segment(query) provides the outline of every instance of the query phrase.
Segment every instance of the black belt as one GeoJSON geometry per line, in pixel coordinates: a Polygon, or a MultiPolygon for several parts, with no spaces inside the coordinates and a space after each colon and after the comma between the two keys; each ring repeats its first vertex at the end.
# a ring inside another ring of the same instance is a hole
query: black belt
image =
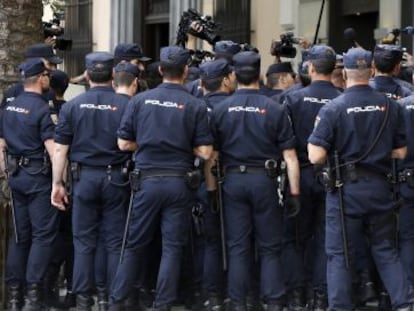
{"type": "Polygon", "coordinates": [[[13,156],[10,157],[20,166],[26,167],[29,166],[41,166],[47,163],[44,159],[34,158],[30,158],[22,156],[17,157],[13,156]]]}
{"type": "Polygon", "coordinates": [[[383,180],[388,181],[388,179],[387,175],[377,172],[373,170],[360,167],[355,167],[351,169],[345,168],[343,171],[344,180],[349,180],[353,181],[362,178],[366,177],[370,178],[379,179],[383,180]]]}
{"type": "Polygon", "coordinates": [[[124,167],[125,163],[112,164],[106,165],[97,165],[95,166],[91,165],[87,165],[80,163],[78,163],[81,168],[92,169],[94,169],[99,170],[97,169],[106,170],[114,170],[121,169],[124,167]]]}
{"type": "Polygon", "coordinates": [[[226,167],[225,169],[225,173],[231,173],[248,174],[261,173],[263,174],[267,173],[265,167],[261,167],[247,166],[241,165],[239,166],[234,166],[226,167]]]}
{"type": "Polygon", "coordinates": [[[159,177],[184,177],[188,174],[189,170],[166,169],[165,169],[142,169],[144,170],[140,170],[140,178],[159,177]]]}

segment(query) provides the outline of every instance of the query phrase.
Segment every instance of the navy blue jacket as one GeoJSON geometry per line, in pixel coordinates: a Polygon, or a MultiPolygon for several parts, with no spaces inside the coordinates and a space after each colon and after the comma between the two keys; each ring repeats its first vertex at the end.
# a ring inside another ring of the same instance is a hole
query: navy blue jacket
{"type": "Polygon", "coordinates": [[[213,140],[208,125],[207,108],[205,103],[188,93],[184,86],[170,83],[163,83],[156,88],[136,95],[132,98],[124,115],[118,133],[118,137],[125,140],[136,142],[139,147],[135,159],[136,167],[142,169],[162,168],[175,169],[192,169],[194,161],[193,148],[204,145],[213,145],[213,140]]]}
{"type": "Polygon", "coordinates": [[[370,86],[374,89],[384,94],[388,97],[395,100],[412,95],[411,91],[405,87],[400,85],[396,81],[393,77],[381,76],[377,76],[370,80],[370,86]]]}
{"type": "Polygon", "coordinates": [[[316,122],[316,126],[308,141],[314,145],[321,146],[331,154],[334,150],[338,151],[342,163],[352,161],[361,157],[368,149],[371,145],[380,129],[385,117],[387,108],[389,110],[389,118],[384,130],[378,142],[370,153],[356,165],[373,170],[379,173],[389,173],[391,166],[391,153],[393,149],[404,147],[406,144],[406,138],[404,121],[402,108],[399,104],[391,100],[384,95],[377,92],[368,86],[355,86],[345,90],[343,94],[333,100],[329,105],[325,105],[320,111],[316,122]]]}
{"type": "Polygon", "coordinates": [[[297,141],[296,149],[297,149],[299,161],[302,163],[308,163],[307,141],[313,130],[315,121],[319,111],[325,104],[329,104],[333,98],[335,98],[341,94],[335,86],[331,82],[323,81],[313,81],[310,85],[295,92],[291,92],[285,96],[285,103],[292,122],[294,131],[297,141]]]}
{"type": "Polygon", "coordinates": [[[94,87],[63,105],[60,112],[58,123],[56,127],[55,141],[60,144],[65,145],[70,145],[70,160],[81,164],[91,166],[104,166],[124,163],[130,156],[129,152],[120,151],[117,145],[117,139],[116,132],[118,128],[123,114],[127,106],[128,100],[114,92],[112,88],[108,87],[94,87]]]}
{"type": "Polygon", "coordinates": [[[48,104],[42,95],[30,92],[23,92],[11,102],[7,103],[2,112],[0,130],[0,137],[4,138],[7,144],[9,154],[16,156],[23,156],[34,159],[43,159],[45,149],[44,142],[49,139],[53,139],[54,131],[54,125],[51,118],[48,104]]]}
{"type": "Polygon", "coordinates": [[[404,117],[406,129],[407,137],[407,146],[408,150],[406,158],[400,163],[402,164],[401,168],[407,168],[414,169],[414,139],[409,139],[414,132],[414,95],[404,98],[399,101],[403,108],[404,117]]]}
{"type": "Polygon", "coordinates": [[[260,167],[264,167],[264,162],[268,159],[276,159],[280,158],[282,150],[294,148],[295,141],[291,125],[286,111],[284,107],[276,103],[271,99],[259,93],[259,90],[245,89],[241,89],[215,107],[212,112],[212,118],[211,122],[217,145],[224,166],[237,166],[242,165],[260,167]]]}

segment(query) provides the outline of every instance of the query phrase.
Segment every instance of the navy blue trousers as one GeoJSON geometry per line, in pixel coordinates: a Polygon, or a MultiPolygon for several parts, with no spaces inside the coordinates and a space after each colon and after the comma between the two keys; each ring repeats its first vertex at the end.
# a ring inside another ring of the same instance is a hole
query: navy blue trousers
{"type": "Polygon", "coordinates": [[[101,239],[107,253],[107,275],[106,279],[109,284],[114,276],[119,259],[120,251],[125,223],[127,207],[130,195],[130,189],[129,185],[120,185],[125,184],[127,177],[122,175],[120,170],[113,170],[111,174],[111,181],[108,177],[106,168],[95,168],[82,166],[80,173],[80,177],[78,181],[74,181],[73,196],[73,235],[75,256],[74,259],[73,292],[80,294],[90,295],[95,286],[95,260],[101,260],[97,257],[97,250],[98,240],[101,239]]]}
{"type": "MultiPolygon", "coordinates": [[[[392,202],[389,184],[386,180],[362,178],[356,182],[346,182],[343,189],[344,195],[345,220],[348,240],[348,248],[351,266],[355,259],[355,246],[357,241],[366,237],[369,239],[372,256],[381,278],[390,296],[393,307],[403,306],[409,303],[409,282],[400,260],[394,243],[395,231],[395,223],[393,219],[392,202]],[[365,236],[360,236],[363,231],[365,236]]],[[[326,205],[326,250],[328,258],[327,271],[329,310],[342,311],[353,309],[352,302],[351,269],[346,269],[342,236],[338,195],[336,191],[327,194],[326,205]]]]}
{"type": "Polygon", "coordinates": [[[236,303],[244,303],[251,287],[250,283],[252,278],[250,269],[253,258],[252,236],[256,243],[261,264],[260,279],[260,287],[263,298],[267,301],[277,300],[283,297],[285,293],[285,288],[282,273],[281,259],[282,225],[283,211],[278,205],[277,193],[274,182],[265,173],[249,174],[228,173],[225,178],[223,189],[227,247],[229,265],[228,276],[228,295],[236,303]]]}
{"type": "Polygon", "coordinates": [[[38,166],[30,167],[20,168],[16,175],[10,177],[9,184],[13,195],[19,243],[16,244],[14,235],[10,238],[6,266],[6,281],[11,285],[36,284],[40,284],[45,274],[52,255],[58,230],[59,220],[58,210],[51,206],[50,200],[51,186],[51,174],[44,175],[42,173],[31,175],[40,170],[38,166]]]}
{"type": "Polygon", "coordinates": [[[408,275],[410,283],[414,288],[414,187],[409,186],[407,183],[402,183],[400,189],[401,195],[404,199],[404,203],[400,210],[399,221],[399,244],[400,254],[401,260],[408,275]]]}
{"type": "Polygon", "coordinates": [[[286,284],[290,290],[301,287],[305,287],[309,280],[314,290],[326,291],[326,264],[325,241],[325,192],[322,186],[317,180],[312,165],[301,170],[300,186],[301,192],[301,211],[296,217],[285,220],[284,248],[283,252],[286,284]],[[308,247],[310,243],[312,243],[312,247],[308,247]]]}
{"type": "Polygon", "coordinates": [[[129,227],[128,237],[123,261],[119,264],[110,293],[112,301],[118,302],[127,298],[137,278],[137,275],[146,255],[147,246],[152,242],[154,235],[159,227],[161,228],[162,242],[162,253],[156,288],[155,307],[170,305],[176,301],[182,254],[188,240],[191,221],[191,209],[194,203],[195,196],[188,186],[184,178],[178,177],[151,177],[141,180],[141,189],[134,196],[134,202],[129,227]]]}

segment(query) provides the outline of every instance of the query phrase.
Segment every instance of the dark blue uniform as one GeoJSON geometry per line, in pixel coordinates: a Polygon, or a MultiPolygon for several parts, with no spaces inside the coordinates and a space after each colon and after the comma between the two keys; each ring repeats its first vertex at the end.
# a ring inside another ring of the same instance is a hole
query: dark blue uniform
{"type": "Polygon", "coordinates": [[[370,82],[370,86],[376,90],[387,95],[387,97],[391,98],[395,100],[412,95],[412,93],[410,90],[396,82],[395,78],[386,76],[375,76],[377,77],[372,78],[370,82]]]}
{"type": "Polygon", "coordinates": [[[73,285],[73,290],[76,294],[90,295],[94,285],[94,268],[95,254],[98,238],[103,239],[107,255],[107,283],[110,283],[115,271],[118,261],[129,195],[128,176],[123,171],[126,162],[130,157],[130,153],[120,151],[117,146],[116,130],[119,126],[122,115],[126,108],[128,102],[115,93],[112,88],[97,86],[68,102],[62,107],[56,129],[55,142],[64,145],[70,145],[70,161],[79,165],[79,175],[73,183],[73,232],[75,252],[75,259],[73,285]]]}
{"type": "Polygon", "coordinates": [[[209,131],[206,109],[206,105],[189,94],[183,86],[176,84],[164,83],[154,89],[137,95],[132,99],[124,116],[118,134],[119,138],[130,141],[136,141],[139,147],[135,157],[135,167],[141,170],[140,190],[135,193],[124,258],[117,271],[111,293],[112,301],[119,302],[126,298],[130,291],[134,281],[137,270],[145,255],[143,251],[152,240],[158,226],[161,226],[162,240],[162,256],[156,290],[155,307],[161,307],[170,306],[176,299],[182,249],[186,244],[189,232],[191,211],[194,201],[194,194],[184,177],[186,172],[192,169],[194,161],[193,148],[199,146],[212,144],[212,138],[209,131]]]}
{"type": "Polygon", "coordinates": [[[56,237],[58,221],[58,211],[50,205],[51,177],[50,162],[44,144],[46,140],[53,139],[54,131],[54,125],[50,117],[48,104],[40,94],[28,92],[24,92],[12,102],[7,104],[3,110],[0,129],[0,137],[6,140],[10,161],[18,165],[15,171],[10,173],[9,185],[13,195],[16,217],[17,232],[19,241],[16,245],[14,237],[10,238],[6,270],[6,279],[9,284],[39,284],[43,278],[52,254],[52,247],[56,237]]]}
{"type": "MultiPolygon", "coordinates": [[[[411,139],[407,139],[407,145],[408,151],[407,156],[402,162],[398,163],[400,187],[400,193],[404,200],[403,205],[400,210],[399,221],[399,240],[400,258],[408,274],[409,279],[413,287],[414,284],[414,185],[412,177],[414,166],[414,141],[411,139]]],[[[403,107],[407,137],[413,133],[414,127],[414,96],[410,96],[400,100],[403,107]]]]}
{"type": "Polygon", "coordinates": [[[268,302],[274,302],[282,298],[285,292],[280,261],[282,230],[282,210],[278,205],[277,194],[274,181],[266,175],[264,164],[267,159],[278,159],[284,149],[294,148],[294,139],[292,129],[286,111],[272,100],[260,94],[258,90],[251,90],[243,89],[236,92],[213,109],[212,116],[212,126],[216,136],[222,164],[226,173],[223,192],[226,232],[229,260],[228,283],[228,293],[231,299],[237,304],[244,304],[250,287],[249,269],[252,261],[251,233],[255,234],[261,262],[261,284],[262,294],[268,302]]]}
{"type": "Polygon", "coordinates": [[[296,148],[301,168],[301,176],[300,181],[302,208],[300,213],[295,219],[286,219],[284,258],[286,259],[287,285],[289,289],[305,288],[307,279],[310,278],[313,290],[323,293],[326,293],[326,259],[324,246],[325,238],[324,232],[325,224],[324,218],[325,212],[325,191],[318,181],[314,167],[309,163],[307,149],[307,140],[312,132],[317,114],[322,107],[329,104],[333,98],[341,94],[330,81],[313,81],[309,86],[291,93],[285,97],[285,103],[291,119],[297,143],[296,148]],[[312,239],[313,240],[312,257],[317,259],[305,262],[305,249],[312,239]],[[305,265],[308,265],[311,275],[306,274],[305,265]]]}
{"type": "MultiPolygon", "coordinates": [[[[362,239],[361,232],[365,230],[371,245],[371,251],[379,272],[391,299],[393,307],[400,307],[409,303],[409,284],[403,269],[393,242],[394,228],[392,219],[393,207],[390,190],[386,175],[391,169],[391,150],[406,146],[404,123],[399,105],[373,90],[368,85],[350,87],[340,96],[320,110],[317,125],[309,140],[311,144],[323,147],[331,156],[334,150],[338,151],[340,163],[343,165],[341,171],[344,177],[343,194],[349,253],[352,263],[354,258],[355,244],[358,239],[362,239]],[[387,112],[389,119],[380,138],[370,153],[361,159],[363,155],[375,139],[387,112]],[[359,159],[354,168],[344,164],[359,159]]],[[[349,310],[353,308],[351,300],[351,272],[345,267],[339,206],[339,195],[337,191],[327,193],[326,206],[326,250],[328,258],[328,280],[329,310],[349,310]]],[[[362,54],[354,57],[368,58],[362,54]]],[[[349,66],[344,55],[345,67],[349,66]]],[[[355,66],[359,66],[361,62],[355,62],[355,66]]]]}

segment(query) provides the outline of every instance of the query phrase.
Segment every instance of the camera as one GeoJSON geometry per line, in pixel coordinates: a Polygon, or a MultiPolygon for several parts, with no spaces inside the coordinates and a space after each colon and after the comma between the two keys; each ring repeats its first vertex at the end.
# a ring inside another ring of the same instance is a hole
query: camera
{"type": "Polygon", "coordinates": [[[198,67],[199,65],[205,61],[211,60],[214,59],[214,54],[209,51],[200,50],[196,50],[194,51],[190,51],[190,55],[192,56],[192,60],[190,65],[198,67]]]}
{"type": "Polygon", "coordinates": [[[295,58],[297,53],[297,49],[294,46],[294,44],[298,44],[300,43],[300,39],[295,37],[293,32],[285,32],[287,33],[282,33],[280,36],[280,40],[276,41],[277,40],[273,40],[271,46],[271,55],[280,57],[291,58],[295,58]]]}
{"type": "Polygon", "coordinates": [[[206,41],[213,46],[217,41],[220,41],[220,37],[217,33],[221,26],[213,20],[211,16],[201,16],[195,9],[189,9],[183,13],[180,20],[178,33],[177,36],[177,45],[181,45],[184,46],[187,39],[187,33],[206,41]],[[199,23],[202,27],[202,31],[198,32],[191,29],[191,23],[195,21],[199,23]]]}
{"type": "Polygon", "coordinates": [[[43,26],[43,30],[44,38],[50,37],[54,37],[55,39],[55,43],[54,48],[60,50],[64,51],[67,50],[71,50],[72,46],[72,40],[67,38],[63,37],[64,33],[64,28],[60,26],[60,20],[56,18],[48,22],[42,22],[43,26]]]}

